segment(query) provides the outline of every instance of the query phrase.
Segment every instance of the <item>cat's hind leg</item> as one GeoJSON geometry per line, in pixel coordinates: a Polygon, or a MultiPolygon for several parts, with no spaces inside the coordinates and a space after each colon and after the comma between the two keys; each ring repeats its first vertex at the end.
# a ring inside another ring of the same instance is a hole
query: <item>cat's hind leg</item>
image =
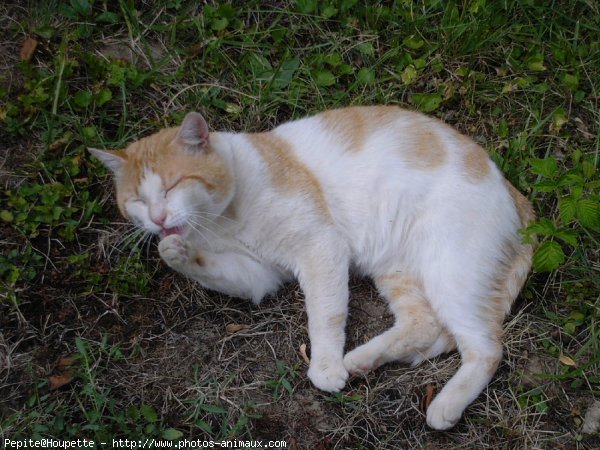
{"type": "Polygon", "coordinates": [[[388,330],[346,354],[344,360],[345,367],[351,373],[360,373],[372,370],[388,362],[397,361],[410,363],[414,365],[423,360],[454,349],[454,341],[443,328],[435,316],[417,280],[408,276],[396,272],[388,275],[376,277],[375,282],[380,294],[385,297],[395,317],[395,324],[388,330]]]}
{"type": "Polygon", "coordinates": [[[506,306],[480,287],[485,285],[483,277],[477,275],[477,268],[470,267],[466,264],[458,266],[466,268],[459,276],[456,272],[458,267],[446,267],[446,270],[435,270],[435,286],[426,291],[437,316],[455,340],[461,357],[462,363],[459,369],[433,400],[427,411],[427,422],[430,427],[439,430],[445,430],[454,426],[460,419],[465,408],[479,396],[492,378],[502,358],[502,347],[501,342],[502,324],[506,311],[506,306]]]}

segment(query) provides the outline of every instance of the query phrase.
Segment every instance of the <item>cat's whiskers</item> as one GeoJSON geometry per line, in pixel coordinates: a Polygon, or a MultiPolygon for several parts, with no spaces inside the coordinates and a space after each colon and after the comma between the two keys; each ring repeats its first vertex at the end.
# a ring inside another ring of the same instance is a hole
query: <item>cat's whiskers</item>
{"type": "Polygon", "coordinates": [[[115,243],[111,248],[108,255],[110,258],[115,250],[122,251],[126,247],[133,241],[138,238],[139,234],[144,232],[144,230],[139,228],[134,225],[130,225],[125,231],[118,239],[115,243]]]}
{"type": "Polygon", "coordinates": [[[132,247],[127,257],[125,264],[125,271],[129,266],[129,264],[134,252],[138,251],[139,252],[141,248],[139,243],[142,243],[142,245],[147,241],[149,236],[151,236],[151,233],[146,230],[142,229],[139,229],[143,232],[141,236],[132,247]]]}
{"type": "Polygon", "coordinates": [[[207,216],[213,216],[214,218],[213,220],[223,219],[224,220],[232,223],[233,224],[239,223],[235,220],[231,218],[225,216],[221,214],[211,213],[207,211],[197,211],[195,214],[207,216]]]}
{"type": "Polygon", "coordinates": [[[154,235],[154,234],[148,232],[147,235],[145,242],[146,254],[146,259],[150,259],[150,246],[152,242],[154,235]]]}
{"type": "Polygon", "coordinates": [[[198,227],[200,227],[204,230],[210,232],[215,238],[220,239],[221,237],[213,230],[199,222],[194,220],[191,218],[187,218],[185,222],[189,225],[202,236],[203,239],[206,239],[206,237],[198,227]]]}
{"type": "Polygon", "coordinates": [[[208,240],[202,230],[198,228],[196,224],[192,222],[188,221],[186,221],[186,224],[199,235],[202,239],[207,240],[208,240]]]}
{"type": "Polygon", "coordinates": [[[227,229],[225,225],[219,223],[214,219],[209,218],[204,216],[200,214],[190,214],[189,217],[190,217],[196,221],[203,222],[203,225],[208,228],[210,227],[215,228],[221,231],[226,231],[227,229]]]}

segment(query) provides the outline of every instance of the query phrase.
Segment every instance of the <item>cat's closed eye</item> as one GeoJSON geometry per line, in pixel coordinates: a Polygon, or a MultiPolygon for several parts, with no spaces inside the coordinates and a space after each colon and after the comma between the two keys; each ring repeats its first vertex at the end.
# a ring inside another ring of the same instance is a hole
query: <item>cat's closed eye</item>
{"type": "Polygon", "coordinates": [[[180,177],[180,178],[175,181],[175,182],[170,184],[169,186],[165,187],[165,192],[167,193],[175,188],[183,181],[185,177],[180,177]]]}

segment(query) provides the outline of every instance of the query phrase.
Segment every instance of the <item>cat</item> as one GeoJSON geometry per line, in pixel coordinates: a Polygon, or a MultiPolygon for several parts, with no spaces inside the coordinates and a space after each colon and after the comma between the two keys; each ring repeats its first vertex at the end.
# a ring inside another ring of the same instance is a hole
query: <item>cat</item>
{"type": "Polygon", "coordinates": [[[196,112],[187,113],[180,127],[166,128],[116,151],[88,149],[114,173],[118,208],[124,216],[142,229],[160,236],[158,251],[168,266],[210,289],[257,303],[288,280],[297,279],[304,293],[311,347],[311,358],[307,375],[317,389],[333,392],[342,390],[350,374],[364,373],[390,361],[417,362],[458,348],[463,364],[429,405],[426,420],[431,429],[446,430],[456,425],[466,407],[482,392],[494,374],[502,356],[502,324],[531,267],[532,245],[522,243],[518,230],[535,218],[530,202],[509,183],[479,145],[439,120],[394,106],[367,106],[336,109],[282,124],[271,131],[259,133],[210,132],[204,117],[196,112]],[[372,279],[396,318],[393,327],[344,355],[350,269],[372,279]]]}

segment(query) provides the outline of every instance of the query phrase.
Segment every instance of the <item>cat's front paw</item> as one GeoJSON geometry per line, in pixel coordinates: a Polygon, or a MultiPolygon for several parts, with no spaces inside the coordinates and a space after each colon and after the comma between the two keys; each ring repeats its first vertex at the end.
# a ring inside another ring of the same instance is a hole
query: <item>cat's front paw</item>
{"type": "Polygon", "coordinates": [[[307,374],[314,386],[321,390],[329,392],[338,392],[344,387],[348,378],[348,373],[343,364],[342,361],[335,363],[330,359],[322,359],[318,361],[313,359],[311,363],[307,374]]]}
{"type": "Polygon", "coordinates": [[[158,246],[159,254],[166,264],[173,268],[177,269],[188,263],[189,258],[187,245],[181,236],[176,234],[172,234],[167,236],[159,242],[158,246]]]}

